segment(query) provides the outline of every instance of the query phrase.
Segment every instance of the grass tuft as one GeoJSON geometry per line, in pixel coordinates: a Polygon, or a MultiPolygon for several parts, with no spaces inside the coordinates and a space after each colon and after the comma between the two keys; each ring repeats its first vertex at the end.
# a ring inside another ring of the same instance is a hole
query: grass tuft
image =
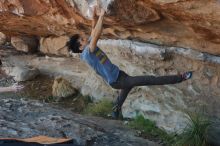
{"type": "Polygon", "coordinates": [[[172,137],[171,135],[167,133],[163,130],[157,127],[155,122],[152,121],[148,119],[145,119],[142,115],[138,115],[133,121],[129,122],[128,126],[132,128],[140,131],[141,132],[141,136],[142,136],[149,139],[160,141],[162,140],[163,142],[167,144],[171,141],[172,137]]]}
{"type": "Polygon", "coordinates": [[[111,101],[106,99],[102,99],[100,102],[96,103],[89,104],[85,110],[84,109],[83,114],[96,116],[107,117],[108,117],[108,114],[111,113],[112,109],[112,103],[111,101]]]}
{"type": "Polygon", "coordinates": [[[211,124],[211,122],[209,119],[202,115],[197,113],[188,113],[189,117],[188,118],[189,122],[185,129],[184,129],[182,133],[177,136],[176,135],[175,141],[173,145],[176,146],[207,146],[209,145],[208,138],[208,130],[211,124]]]}
{"type": "MultiPolygon", "coordinates": [[[[142,136],[149,139],[158,141],[162,141],[163,144],[171,146],[210,146],[210,140],[209,142],[210,136],[210,127],[212,124],[211,120],[201,114],[195,113],[188,113],[188,124],[183,131],[179,134],[175,133],[171,133],[169,134],[164,131],[156,126],[156,123],[148,119],[146,119],[141,115],[137,116],[133,121],[129,122],[129,127],[140,131],[142,136]]],[[[212,138],[213,136],[215,139],[219,139],[215,137],[219,137],[220,137],[218,133],[220,133],[220,131],[217,132],[213,132],[212,133],[212,138]]],[[[212,143],[217,143],[213,140],[212,139],[212,143]]]]}

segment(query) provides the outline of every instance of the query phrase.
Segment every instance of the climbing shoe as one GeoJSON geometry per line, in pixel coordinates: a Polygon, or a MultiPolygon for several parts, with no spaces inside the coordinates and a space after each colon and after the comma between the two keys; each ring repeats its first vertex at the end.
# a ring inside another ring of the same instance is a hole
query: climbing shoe
{"type": "Polygon", "coordinates": [[[119,119],[120,114],[121,112],[121,108],[117,105],[115,105],[112,109],[112,118],[115,119],[119,119]]]}
{"type": "Polygon", "coordinates": [[[192,73],[192,71],[188,71],[188,72],[183,73],[181,76],[183,80],[187,80],[191,78],[192,76],[193,71],[192,73]]]}

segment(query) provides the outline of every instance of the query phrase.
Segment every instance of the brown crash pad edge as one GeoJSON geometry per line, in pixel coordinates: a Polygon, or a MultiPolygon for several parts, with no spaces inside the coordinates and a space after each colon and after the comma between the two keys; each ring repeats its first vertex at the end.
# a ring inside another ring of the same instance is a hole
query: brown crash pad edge
{"type": "Polygon", "coordinates": [[[37,136],[35,137],[22,139],[18,138],[0,138],[0,140],[14,140],[24,142],[30,142],[42,144],[55,144],[67,142],[71,140],[72,139],[60,138],[53,138],[45,136],[37,136]]]}

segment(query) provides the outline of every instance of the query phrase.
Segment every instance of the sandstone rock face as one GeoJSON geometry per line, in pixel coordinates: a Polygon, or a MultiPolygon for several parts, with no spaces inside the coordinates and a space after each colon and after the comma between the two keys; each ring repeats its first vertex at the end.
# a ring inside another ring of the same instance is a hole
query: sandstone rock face
{"type": "Polygon", "coordinates": [[[11,37],[11,43],[16,49],[17,50],[28,53],[32,53],[37,51],[39,43],[38,39],[34,37],[29,37],[24,36],[20,37],[11,37]]]}
{"type": "Polygon", "coordinates": [[[4,34],[0,32],[0,45],[2,45],[6,42],[6,38],[5,34],[4,34]]]}
{"type": "MultiPolygon", "coordinates": [[[[171,0],[167,1],[163,0],[100,0],[99,4],[103,6],[107,11],[104,28],[104,37],[131,39],[150,42],[167,45],[172,45],[196,49],[205,52],[218,55],[220,54],[219,46],[220,42],[220,4],[218,0],[209,1],[209,0],[200,1],[194,0],[189,1],[185,0],[171,0]]],[[[11,1],[0,1],[0,30],[6,34],[14,35],[15,34],[19,35],[24,34],[42,36],[57,35],[55,36],[65,35],[69,35],[78,33],[82,35],[89,35],[90,31],[90,17],[92,8],[96,2],[96,0],[87,1],[85,0],[56,0],[52,1],[44,0],[31,0],[27,1],[23,0],[15,0],[11,1]]]]}
{"type": "Polygon", "coordinates": [[[69,37],[65,36],[59,36],[61,37],[57,37],[41,38],[40,41],[40,51],[44,53],[45,54],[52,54],[62,56],[70,56],[69,53],[68,48],[65,46],[67,41],[69,40],[69,37]]]}

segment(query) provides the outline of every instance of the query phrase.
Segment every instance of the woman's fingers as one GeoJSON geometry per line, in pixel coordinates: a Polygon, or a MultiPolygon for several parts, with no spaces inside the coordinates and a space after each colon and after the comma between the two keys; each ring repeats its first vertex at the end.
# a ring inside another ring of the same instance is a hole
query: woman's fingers
{"type": "Polygon", "coordinates": [[[12,90],[16,92],[22,90],[24,87],[24,85],[18,85],[18,83],[16,83],[11,87],[12,89],[12,90]]]}
{"type": "Polygon", "coordinates": [[[19,90],[24,88],[24,86],[22,85],[18,85],[16,88],[19,90]]]}

